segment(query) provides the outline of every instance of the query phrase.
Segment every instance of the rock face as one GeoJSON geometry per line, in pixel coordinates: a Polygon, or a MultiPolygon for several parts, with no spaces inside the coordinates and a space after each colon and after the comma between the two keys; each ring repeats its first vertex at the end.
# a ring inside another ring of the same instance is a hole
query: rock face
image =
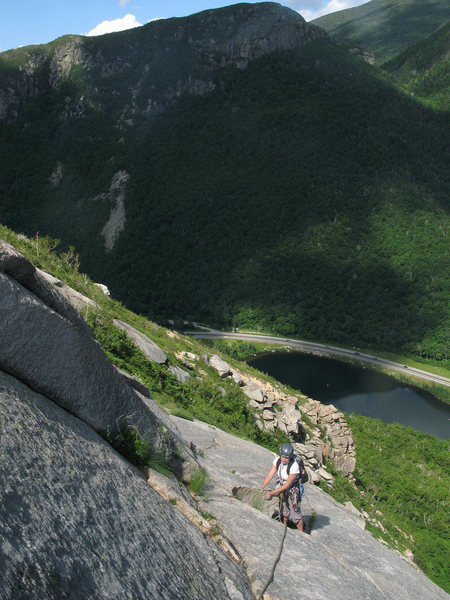
{"type": "MultiPolygon", "coordinates": [[[[121,598],[159,600],[254,600],[266,581],[280,544],[282,526],[270,518],[273,508],[257,490],[269,468],[274,454],[254,444],[241,440],[206,424],[169,417],[159,408],[142,385],[120,372],[109,362],[72,306],[60,295],[58,283],[40,273],[9,245],[1,242],[0,251],[0,600],[25,600],[31,598],[89,600],[121,598]],[[122,419],[137,427],[142,436],[152,442],[153,450],[181,455],[185,473],[201,465],[210,474],[204,497],[198,499],[199,509],[179,481],[136,469],[123,459],[93,429],[115,426],[122,419]]],[[[364,520],[354,508],[341,506],[309,483],[302,510],[312,530],[310,537],[288,529],[282,556],[265,599],[286,600],[402,599],[443,600],[448,596],[402,558],[380,544],[363,528],[364,520]]],[[[279,402],[273,392],[253,384],[262,394],[264,424],[277,420],[295,429],[298,412],[296,404],[288,398],[276,417],[271,409],[279,402]]],[[[186,364],[206,359],[190,353],[182,354],[186,364]]],[[[311,444],[304,452],[311,464],[318,454],[311,444]]],[[[340,419],[329,412],[330,427],[340,419]]],[[[330,476],[321,467],[316,470],[325,479],[330,476]]]]}
{"type": "Polygon", "coordinates": [[[166,415],[153,400],[144,397],[127,384],[110,362],[91,334],[83,319],[48,280],[40,275],[28,261],[7,244],[0,241],[0,369],[12,375],[36,391],[44,395],[97,430],[113,429],[125,421],[138,428],[159,453],[170,454],[177,443],[177,436],[169,432],[166,415]]]}
{"type": "MultiPolygon", "coordinates": [[[[0,600],[23,600],[27,598],[72,599],[142,598],[175,600],[179,598],[249,600],[253,598],[243,570],[203,533],[192,516],[192,507],[188,518],[147,484],[145,476],[116,453],[94,430],[113,428],[125,421],[137,428],[142,437],[150,442],[154,451],[177,459],[172,462],[182,476],[199,465],[181,439],[175,425],[151,398],[144,387],[116,369],[108,360],[75,309],[60,295],[58,281],[38,271],[8,244],[0,242],[0,600]]],[[[174,489],[185,489],[175,480],[167,480],[174,489]]]]}
{"type": "MultiPolygon", "coordinates": [[[[313,519],[311,535],[302,535],[288,528],[279,563],[276,567],[273,580],[263,597],[272,600],[410,600],[414,598],[441,600],[448,599],[448,595],[405,561],[400,555],[382,545],[365,530],[360,515],[336,502],[320,489],[307,483],[305,496],[302,502],[302,510],[308,525],[313,519]]],[[[274,456],[271,452],[250,442],[236,438],[210,425],[172,417],[186,441],[197,448],[199,461],[210,475],[210,481],[200,508],[214,516],[222,532],[233,545],[246,565],[248,575],[254,592],[257,597],[267,580],[279,549],[284,526],[270,517],[277,505],[276,499],[272,503],[265,501],[258,489],[269,469],[274,456]]]]}
{"type": "Polygon", "coordinates": [[[323,30],[307,23],[299,14],[276,3],[267,2],[255,4],[241,4],[218,10],[209,10],[190,17],[187,22],[189,30],[188,43],[200,54],[207,57],[209,64],[215,67],[233,64],[239,68],[245,68],[250,61],[270,52],[278,50],[287,50],[304,44],[314,39],[328,37],[323,30]]]}
{"type": "Polygon", "coordinates": [[[0,372],[0,599],[5,600],[21,600],[27,598],[87,600],[119,598],[159,600],[194,599],[253,600],[247,581],[241,570],[173,505],[167,502],[148,485],[144,477],[124,460],[87,425],[15,379],[0,372]]]}

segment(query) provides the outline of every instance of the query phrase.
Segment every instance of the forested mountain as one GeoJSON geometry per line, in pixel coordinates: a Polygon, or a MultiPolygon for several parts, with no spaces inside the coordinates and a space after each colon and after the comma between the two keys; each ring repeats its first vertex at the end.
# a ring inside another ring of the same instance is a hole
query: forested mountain
{"type": "Polygon", "coordinates": [[[435,108],[445,110],[450,109],[450,21],[448,21],[433,34],[421,42],[386,63],[383,68],[390,73],[394,81],[408,92],[427,101],[435,108]]]}
{"type": "Polygon", "coordinates": [[[337,40],[353,45],[359,46],[374,53],[377,64],[381,64],[420,41],[431,34],[437,29],[449,18],[450,8],[448,0],[372,0],[359,6],[329,14],[314,20],[313,23],[324,29],[337,40]]]}
{"type": "Polygon", "coordinates": [[[130,308],[156,319],[183,317],[221,325],[258,328],[315,339],[404,352],[439,361],[448,360],[448,253],[449,127],[448,112],[434,110],[394,87],[388,74],[354,56],[294,12],[273,3],[238,5],[185,18],[154,22],[137,29],[96,38],[64,37],[46,46],[24,48],[0,54],[0,107],[2,144],[0,148],[0,221],[20,232],[53,236],[80,253],[82,269],[109,287],[130,308]]]}

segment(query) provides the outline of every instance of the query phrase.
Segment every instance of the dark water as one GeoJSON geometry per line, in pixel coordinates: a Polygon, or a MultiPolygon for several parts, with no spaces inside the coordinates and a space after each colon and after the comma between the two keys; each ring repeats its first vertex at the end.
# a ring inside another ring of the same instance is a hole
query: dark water
{"type": "Polygon", "coordinates": [[[295,353],[271,353],[246,361],[253,367],[274,377],[281,382],[301,391],[305,394],[326,404],[332,403],[338,410],[381,419],[385,423],[399,423],[444,439],[450,437],[450,406],[440,401],[430,394],[421,390],[397,381],[393,378],[371,370],[346,364],[332,359],[294,352],[295,353]]]}

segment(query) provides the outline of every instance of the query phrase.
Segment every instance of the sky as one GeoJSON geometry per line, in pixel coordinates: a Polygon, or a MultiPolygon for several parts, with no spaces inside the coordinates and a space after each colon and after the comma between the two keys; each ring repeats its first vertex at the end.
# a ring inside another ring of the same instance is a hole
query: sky
{"type": "MultiPolygon", "coordinates": [[[[237,3],[241,0],[26,0],[0,0],[0,51],[33,44],[45,44],[65,34],[98,35],[127,29],[145,24],[154,19],[186,16],[203,10],[217,8],[237,3]]],[[[308,21],[329,13],[363,4],[369,0],[279,0],[279,3],[296,10],[308,21]]]]}

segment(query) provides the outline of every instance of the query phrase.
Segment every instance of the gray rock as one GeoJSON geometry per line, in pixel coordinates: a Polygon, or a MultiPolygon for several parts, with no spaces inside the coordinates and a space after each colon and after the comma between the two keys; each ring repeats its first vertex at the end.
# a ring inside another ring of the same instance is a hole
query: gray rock
{"type": "Polygon", "coordinates": [[[357,458],[345,455],[344,456],[338,457],[334,459],[334,464],[336,468],[342,472],[347,475],[351,474],[354,470],[356,465],[356,459],[357,458]]]}
{"type": "Polygon", "coordinates": [[[59,292],[68,302],[71,306],[75,308],[78,312],[85,313],[90,309],[94,311],[100,311],[101,309],[100,305],[86,296],[66,285],[56,278],[49,274],[37,268],[36,272],[52,285],[58,287],[59,292]]]}
{"type": "Polygon", "coordinates": [[[245,385],[242,389],[246,396],[255,401],[261,404],[265,403],[267,399],[266,395],[264,390],[255,384],[250,382],[245,385]]]}
{"type": "Polygon", "coordinates": [[[190,379],[191,377],[190,373],[177,366],[171,365],[170,367],[169,365],[169,370],[176,378],[180,383],[184,383],[190,379]]]}
{"type": "MultiPolygon", "coordinates": [[[[302,535],[288,528],[281,557],[275,571],[274,578],[267,590],[267,598],[282,600],[409,600],[416,598],[423,600],[448,600],[448,595],[394,552],[381,544],[368,532],[361,528],[359,518],[318,488],[307,483],[305,497],[302,503],[302,510],[307,520],[315,515],[311,535],[302,535]]],[[[255,595],[259,593],[266,582],[280,546],[284,526],[269,517],[276,505],[267,503],[257,491],[269,469],[275,455],[260,446],[232,436],[204,423],[187,421],[173,417],[185,438],[193,441],[202,454],[199,460],[210,476],[206,502],[201,503],[201,508],[215,516],[222,531],[239,553],[247,567],[247,573],[255,595]],[[239,490],[245,490],[241,497],[248,499],[238,500],[239,490]]]]}
{"type": "Polygon", "coordinates": [[[127,336],[138,346],[150,361],[160,364],[165,364],[167,361],[167,356],[151,339],[130,325],[118,319],[114,319],[114,325],[120,329],[126,332],[127,336]]]}
{"type": "Polygon", "coordinates": [[[74,307],[65,299],[59,290],[47,280],[42,271],[37,270],[25,257],[15,250],[15,248],[0,239],[0,271],[10,276],[27,289],[37,296],[51,308],[61,315],[75,326],[86,334],[92,336],[92,333],[84,320],[74,307]]]}
{"type": "Polygon", "coordinates": [[[0,599],[5,600],[45,599],[96,600],[119,599],[178,600],[182,598],[192,600],[253,600],[245,575],[220,549],[216,543],[211,542],[180,512],[151,488],[140,473],[120,456],[86,424],[11,377],[0,372],[0,599]]]}
{"type": "Polygon", "coordinates": [[[232,377],[236,383],[239,387],[243,387],[245,384],[245,383],[241,376],[238,372],[233,371],[232,373],[232,377]]]}
{"type": "Polygon", "coordinates": [[[230,366],[223,360],[217,355],[213,355],[209,360],[209,365],[217,371],[220,377],[224,378],[230,376],[232,372],[230,366]]]}
{"type": "Polygon", "coordinates": [[[150,397],[150,392],[148,388],[142,383],[134,377],[126,372],[116,367],[116,369],[118,372],[126,382],[126,383],[146,397],[150,397]]]}
{"type": "MultiPolygon", "coordinates": [[[[110,362],[97,342],[76,326],[10,277],[0,271],[0,369],[9,373],[44,395],[97,430],[113,429],[125,421],[138,428],[141,435],[149,441],[157,452],[172,456],[174,446],[179,446],[187,462],[185,467],[189,469],[189,461],[194,466],[195,460],[161,419],[167,417],[152,400],[146,399],[128,385],[110,362]]],[[[57,296],[57,288],[53,288],[52,300],[57,296]]],[[[58,302],[52,302],[53,306],[58,306],[58,302]]],[[[62,302],[64,313],[66,307],[62,302]]]]}

